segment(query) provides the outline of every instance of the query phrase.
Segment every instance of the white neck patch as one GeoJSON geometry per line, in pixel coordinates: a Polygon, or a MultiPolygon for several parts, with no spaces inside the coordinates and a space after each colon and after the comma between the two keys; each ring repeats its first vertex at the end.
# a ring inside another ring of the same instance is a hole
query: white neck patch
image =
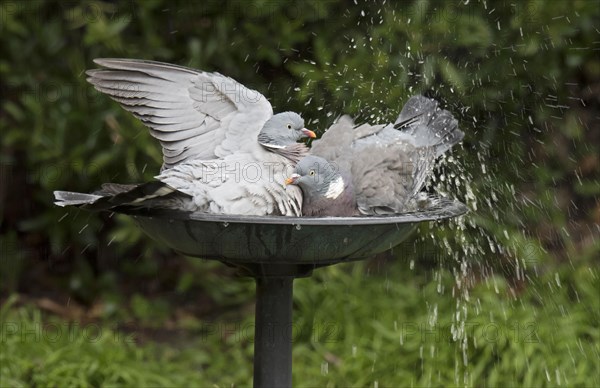
{"type": "Polygon", "coordinates": [[[334,181],[330,183],[327,192],[325,193],[325,197],[331,199],[336,199],[343,192],[344,188],[344,182],[341,176],[337,177],[334,181]]]}
{"type": "Polygon", "coordinates": [[[259,142],[259,144],[265,147],[275,149],[282,149],[286,147],[282,145],[271,144],[268,144],[259,142]]]}

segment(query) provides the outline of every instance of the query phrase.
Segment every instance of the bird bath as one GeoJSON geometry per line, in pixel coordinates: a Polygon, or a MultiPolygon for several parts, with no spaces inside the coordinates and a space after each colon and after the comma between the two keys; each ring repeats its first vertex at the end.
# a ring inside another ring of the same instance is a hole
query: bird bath
{"type": "Polygon", "coordinates": [[[241,216],[178,212],[170,210],[138,209],[122,212],[132,217],[145,233],[154,239],[162,242],[183,255],[216,260],[237,268],[244,274],[256,278],[256,294],[254,360],[254,387],[291,387],[292,353],[292,298],[294,278],[310,276],[313,269],[339,263],[364,259],[393,248],[405,240],[420,222],[440,220],[461,215],[467,212],[466,206],[457,201],[443,199],[433,207],[402,215],[358,217],[328,217],[324,218],[269,216],[241,216]]]}

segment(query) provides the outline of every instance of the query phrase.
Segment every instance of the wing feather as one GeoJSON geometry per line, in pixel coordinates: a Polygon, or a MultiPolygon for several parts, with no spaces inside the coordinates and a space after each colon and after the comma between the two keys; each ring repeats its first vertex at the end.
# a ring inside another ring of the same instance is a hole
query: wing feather
{"type": "Polygon", "coordinates": [[[225,156],[237,151],[247,143],[256,141],[256,137],[262,126],[273,114],[271,104],[258,92],[247,88],[233,79],[217,73],[204,72],[180,66],[158,62],[128,59],[96,59],[95,63],[103,68],[87,71],[88,81],[99,91],[106,94],[139,119],[150,129],[150,134],[160,142],[163,149],[163,170],[172,167],[176,164],[195,159],[211,159],[225,156]]]}

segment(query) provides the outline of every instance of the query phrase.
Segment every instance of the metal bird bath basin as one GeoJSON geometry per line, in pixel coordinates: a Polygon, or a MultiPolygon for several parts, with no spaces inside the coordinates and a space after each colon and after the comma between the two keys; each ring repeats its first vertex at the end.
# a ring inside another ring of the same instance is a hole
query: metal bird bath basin
{"type": "Polygon", "coordinates": [[[434,206],[417,212],[391,216],[347,217],[324,217],[242,216],[189,213],[152,209],[129,210],[124,213],[132,216],[145,233],[154,239],[162,242],[181,254],[207,259],[213,259],[238,268],[245,274],[256,278],[257,288],[254,361],[254,387],[282,387],[291,386],[292,352],[292,301],[293,279],[310,275],[313,269],[338,263],[364,259],[393,248],[405,240],[420,222],[440,220],[461,215],[467,212],[467,207],[460,202],[444,199],[434,206]]]}

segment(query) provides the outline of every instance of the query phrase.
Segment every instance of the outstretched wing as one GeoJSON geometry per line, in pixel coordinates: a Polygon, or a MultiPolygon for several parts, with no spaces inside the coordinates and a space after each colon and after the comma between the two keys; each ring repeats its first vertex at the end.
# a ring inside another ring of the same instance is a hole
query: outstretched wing
{"type": "Polygon", "coordinates": [[[263,125],[273,114],[272,107],[266,98],[258,92],[247,88],[233,79],[217,73],[209,73],[169,64],[151,61],[124,59],[97,59],[93,61],[104,68],[87,71],[88,80],[98,91],[105,93],[149,127],[151,135],[160,141],[164,159],[163,170],[182,162],[195,159],[212,159],[226,156],[237,151],[247,142],[254,142],[263,125]]]}

